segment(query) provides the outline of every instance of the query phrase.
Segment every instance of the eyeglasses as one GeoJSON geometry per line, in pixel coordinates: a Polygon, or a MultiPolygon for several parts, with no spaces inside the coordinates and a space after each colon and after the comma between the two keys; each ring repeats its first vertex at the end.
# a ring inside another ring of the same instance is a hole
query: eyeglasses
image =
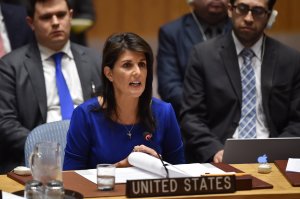
{"type": "Polygon", "coordinates": [[[253,17],[253,18],[257,19],[261,19],[265,17],[266,15],[270,13],[271,12],[262,7],[257,6],[257,7],[250,8],[250,6],[242,3],[240,4],[235,5],[232,7],[236,10],[235,11],[237,14],[245,16],[246,15],[251,11],[251,13],[253,17]]]}

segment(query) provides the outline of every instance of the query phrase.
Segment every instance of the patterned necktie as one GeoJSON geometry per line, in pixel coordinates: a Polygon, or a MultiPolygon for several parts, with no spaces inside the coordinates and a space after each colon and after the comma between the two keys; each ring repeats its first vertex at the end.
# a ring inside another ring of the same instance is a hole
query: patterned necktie
{"type": "Polygon", "coordinates": [[[58,92],[60,102],[62,119],[64,120],[67,119],[71,119],[72,114],[74,107],[74,106],[69,90],[62,72],[61,67],[61,61],[64,54],[63,52],[61,52],[54,54],[53,57],[56,67],[56,84],[58,92]]]}
{"type": "Polygon", "coordinates": [[[255,138],[256,136],[256,88],[255,75],[254,70],[252,66],[251,60],[254,56],[253,50],[249,49],[244,49],[241,53],[241,55],[243,59],[243,64],[241,70],[242,93],[242,104],[241,117],[239,125],[239,138],[255,138]]]}

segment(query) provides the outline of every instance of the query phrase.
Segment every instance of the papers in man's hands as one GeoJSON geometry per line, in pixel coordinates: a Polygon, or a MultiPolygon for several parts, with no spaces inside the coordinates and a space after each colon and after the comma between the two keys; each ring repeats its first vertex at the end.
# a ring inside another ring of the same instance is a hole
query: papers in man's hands
{"type": "MultiPolygon", "coordinates": [[[[165,177],[165,171],[163,166],[160,160],[152,156],[145,153],[138,152],[134,152],[129,155],[128,160],[133,167],[123,168],[116,168],[116,174],[115,179],[116,183],[126,183],[127,180],[152,179],[157,179],[165,177]]],[[[218,168],[210,164],[199,164],[201,163],[188,164],[172,165],[166,162],[169,172],[170,178],[185,177],[198,177],[202,175],[207,173],[220,174],[224,174],[225,172],[218,168]]],[[[75,172],[96,184],[97,183],[96,174],[96,169],[92,169],[88,170],[79,170],[75,171],[75,172]]]]}

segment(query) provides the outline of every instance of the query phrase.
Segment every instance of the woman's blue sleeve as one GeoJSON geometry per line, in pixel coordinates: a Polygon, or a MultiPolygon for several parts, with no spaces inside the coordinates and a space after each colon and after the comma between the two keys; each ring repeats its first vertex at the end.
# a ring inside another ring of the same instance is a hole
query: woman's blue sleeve
{"type": "Polygon", "coordinates": [[[67,135],[67,142],[65,150],[65,154],[63,166],[63,170],[72,170],[87,169],[88,165],[88,159],[89,155],[88,155],[90,144],[89,137],[90,127],[88,123],[87,113],[84,111],[82,107],[78,106],[73,112],[71,120],[69,129],[67,135]]]}

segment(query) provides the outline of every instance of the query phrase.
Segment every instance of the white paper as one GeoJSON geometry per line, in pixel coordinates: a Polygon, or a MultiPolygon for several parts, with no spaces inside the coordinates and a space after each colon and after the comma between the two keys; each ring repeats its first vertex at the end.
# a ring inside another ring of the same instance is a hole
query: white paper
{"type": "Polygon", "coordinates": [[[300,159],[298,158],[289,158],[288,161],[286,169],[287,172],[300,172],[300,159]]]}
{"type": "MultiPolygon", "coordinates": [[[[216,174],[225,173],[225,172],[221,170],[210,164],[202,164],[198,163],[190,164],[185,164],[173,165],[166,162],[163,162],[168,166],[166,166],[169,172],[169,177],[171,178],[186,177],[198,177],[202,175],[207,173],[211,173],[216,174]]],[[[143,170],[150,171],[148,172],[154,173],[162,177],[166,177],[166,173],[165,169],[162,164],[161,160],[148,154],[140,152],[134,152],[129,155],[128,160],[130,164],[143,170]]]]}
{"type": "Polygon", "coordinates": [[[162,177],[150,172],[134,167],[128,167],[126,168],[117,168],[116,171],[116,183],[126,183],[127,180],[131,180],[148,179],[157,179],[162,178],[162,177]]]}
{"type": "Polygon", "coordinates": [[[18,196],[7,192],[6,192],[2,191],[2,199],[21,199],[25,197],[18,196]]]}
{"type": "MultiPolygon", "coordinates": [[[[167,176],[166,175],[166,173],[165,169],[162,164],[161,160],[157,158],[146,153],[140,152],[132,152],[128,157],[128,162],[135,167],[145,170],[160,176],[163,177],[167,176]]],[[[169,165],[169,163],[165,162],[163,163],[169,165]]]]}
{"type": "MultiPolygon", "coordinates": [[[[128,158],[131,165],[134,165],[134,167],[120,168],[116,168],[115,179],[115,183],[126,183],[127,180],[152,179],[164,178],[166,174],[165,170],[160,160],[154,157],[147,154],[138,152],[134,152],[132,156],[131,154],[128,158]]],[[[221,174],[226,173],[218,168],[208,163],[204,164],[196,163],[192,164],[188,164],[172,165],[165,162],[167,164],[167,168],[169,172],[169,177],[173,178],[182,177],[199,177],[204,174],[221,174]]],[[[96,184],[97,182],[96,169],[91,169],[87,170],[80,170],[74,171],[77,173],[87,179],[96,184]]]]}
{"type": "MultiPolygon", "coordinates": [[[[126,168],[116,168],[115,179],[115,183],[119,184],[120,183],[126,183],[127,180],[149,179],[156,179],[163,178],[153,173],[148,172],[135,167],[128,167],[126,168]]],[[[90,169],[88,170],[76,170],[75,172],[88,180],[89,180],[94,183],[97,184],[97,173],[96,169],[90,169]]]]}
{"type": "Polygon", "coordinates": [[[194,163],[190,164],[186,164],[172,165],[166,167],[170,170],[174,168],[179,170],[186,175],[182,177],[200,177],[201,175],[208,174],[222,174],[227,173],[222,170],[218,168],[211,164],[207,163],[203,164],[198,163],[194,163]]]}
{"type": "Polygon", "coordinates": [[[89,169],[87,170],[76,170],[75,172],[88,180],[89,180],[94,183],[97,184],[97,173],[96,169],[89,169]]]}

